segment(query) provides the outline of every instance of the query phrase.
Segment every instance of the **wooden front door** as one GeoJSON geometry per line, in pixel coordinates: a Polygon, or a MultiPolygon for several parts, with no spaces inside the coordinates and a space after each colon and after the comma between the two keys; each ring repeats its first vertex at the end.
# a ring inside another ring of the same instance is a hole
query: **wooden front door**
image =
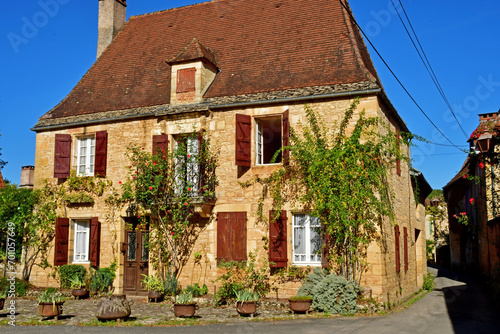
{"type": "Polygon", "coordinates": [[[149,253],[147,245],[147,240],[149,233],[147,230],[142,230],[139,229],[135,230],[125,230],[125,240],[126,248],[124,266],[125,264],[124,273],[124,293],[130,295],[146,295],[147,291],[142,288],[141,280],[145,277],[141,275],[148,275],[148,267],[149,253]]]}

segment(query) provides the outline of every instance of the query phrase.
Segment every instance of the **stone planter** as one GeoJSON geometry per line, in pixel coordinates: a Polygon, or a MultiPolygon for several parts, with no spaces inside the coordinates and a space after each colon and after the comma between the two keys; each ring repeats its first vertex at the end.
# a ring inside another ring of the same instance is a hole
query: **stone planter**
{"type": "Polygon", "coordinates": [[[5,298],[0,298],[0,311],[3,310],[5,302],[5,298]]]}
{"type": "Polygon", "coordinates": [[[131,313],[131,305],[134,303],[131,301],[127,301],[125,295],[115,295],[108,297],[103,297],[99,302],[97,306],[96,316],[100,321],[116,320],[119,322],[123,319],[128,317],[131,313]]]}
{"type": "Polygon", "coordinates": [[[152,302],[154,301],[155,303],[159,301],[162,301],[164,297],[164,294],[160,293],[156,291],[149,291],[148,294],[148,299],[151,303],[152,302]]]}
{"type": "Polygon", "coordinates": [[[176,317],[193,317],[197,308],[197,304],[196,303],[193,303],[189,304],[174,304],[174,313],[176,317]]]}
{"type": "Polygon", "coordinates": [[[80,289],[73,289],[72,291],[72,295],[78,299],[83,299],[89,296],[89,292],[86,288],[82,288],[80,289]]]}
{"type": "Polygon", "coordinates": [[[257,301],[237,301],[236,304],[236,308],[237,312],[241,315],[247,316],[249,315],[253,318],[256,312],[257,306],[257,301]]]}
{"type": "Polygon", "coordinates": [[[293,313],[304,313],[308,314],[312,303],[312,300],[295,300],[289,299],[289,306],[293,313]]]}
{"type": "Polygon", "coordinates": [[[64,302],[59,302],[55,303],[40,303],[38,304],[39,308],[40,321],[47,317],[53,317],[56,319],[54,320],[59,320],[59,315],[63,314],[63,309],[62,304],[63,306],[64,302]]]}

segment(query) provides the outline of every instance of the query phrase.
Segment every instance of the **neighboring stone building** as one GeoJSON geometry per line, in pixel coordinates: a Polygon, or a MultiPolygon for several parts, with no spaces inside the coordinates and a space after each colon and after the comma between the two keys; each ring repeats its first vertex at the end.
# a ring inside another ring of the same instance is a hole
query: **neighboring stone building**
{"type": "Polygon", "coordinates": [[[1,170],[0,171],[0,188],[5,188],[6,186],[5,182],[2,175],[1,170]]]}
{"type": "Polygon", "coordinates": [[[471,150],[460,172],[443,188],[448,207],[448,213],[450,237],[451,267],[455,269],[475,273],[479,272],[488,278],[500,270],[500,185],[499,178],[500,172],[499,159],[500,147],[498,140],[500,133],[500,119],[497,113],[479,114],[479,124],[469,139],[471,150]]]}
{"type": "Polygon", "coordinates": [[[445,266],[449,266],[449,259],[450,255],[449,250],[449,228],[447,210],[447,206],[442,196],[438,196],[431,199],[425,199],[426,212],[425,227],[427,240],[431,241],[434,246],[434,250],[432,254],[427,254],[429,263],[437,264],[445,266]]]}
{"type": "MultiPolygon", "coordinates": [[[[297,212],[286,206],[282,216],[284,231],[281,239],[256,221],[257,204],[261,191],[259,184],[244,189],[239,185],[256,175],[264,176],[278,167],[270,163],[270,158],[288,136],[288,125],[294,127],[305,121],[304,106],[305,102],[332,124],[341,117],[355,97],[361,97],[357,112],[365,109],[367,116],[378,116],[394,131],[409,131],[386,96],[359,31],[340,2],[323,0],[282,0],[276,3],[265,0],[219,0],[132,17],[106,48],[100,34],[110,34],[108,28],[100,28],[99,48],[104,50],[96,62],[66,98],[40,118],[33,130],[37,132],[35,167],[35,187],[40,187],[45,179],[64,181],[72,168],[84,175],[105,176],[115,184],[126,177],[128,162],[125,154],[127,144],[132,143],[151,151],[153,141],[161,139],[172,148],[178,136],[203,130],[219,148],[217,199],[207,220],[199,216],[199,236],[192,252],[203,253],[204,260],[197,263],[190,261],[179,276],[184,287],[198,277],[213,291],[213,281],[221,272],[216,266],[220,257],[236,259],[246,258],[248,252],[258,249],[259,257],[265,256],[263,237],[268,237],[271,243],[279,241],[279,257],[272,252],[270,258],[281,266],[321,266],[321,257],[315,254],[315,246],[307,239],[305,249],[299,249],[295,238],[302,228],[307,236],[314,228],[308,212],[297,212]]],[[[389,177],[395,195],[396,227],[384,220],[379,241],[370,245],[367,259],[369,266],[362,283],[383,301],[394,301],[410,295],[421,287],[426,270],[423,192],[417,204],[411,186],[423,181],[418,178],[412,183],[409,167],[404,163],[398,163],[389,177]]],[[[150,272],[146,258],[141,258],[141,232],[125,230],[123,222],[129,219],[125,208],[121,211],[122,222],[113,226],[106,221],[106,207],[100,199],[92,205],[68,207],[65,215],[61,210],[55,246],[58,252],[50,251],[49,261],[58,265],[66,263],[107,266],[117,257],[119,266],[115,285],[117,293],[140,294],[140,274],[150,272]],[[129,249],[136,249],[138,253],[131,256],[129,249]]],[[[125,1],[103,0],[100,4],[100,27],[120,27],[125,15],[125,1]],[[103,22],[104,18],[118,22],[103,22]]],[[[35,285],[55,285],[55,281],[47,276],[48,272],[35,267],[32,280],[35,285]]],[[[287,283],[278,289],[280,298],[295,293],[297,284],[287,283]]],[[[265,212],[273,209],[267,202],[265,212]]]]}

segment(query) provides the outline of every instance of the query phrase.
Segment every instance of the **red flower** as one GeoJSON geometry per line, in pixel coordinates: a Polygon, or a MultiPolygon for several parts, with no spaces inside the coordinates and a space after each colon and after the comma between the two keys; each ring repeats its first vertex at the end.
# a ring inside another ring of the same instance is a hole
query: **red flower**
{"type": "Polygon", "coordinates": [[[170,210],[166,210],[168,211],[166,212],[170,214],[170,210]]]}
{"type": "Polygon", "coordinates": [[[188,154],[187,157],[190,158],[192,156],[188,154]]]}
{"type": "Polygon", "coordinates": [[[152,188],[150,185],[149,190],[153,190],[153,186],[152,188]]]}
{"type": "Polygon", "coordinates": [[[142,147],[142,151],[143,150],[146,148],[142,147]]]}
{"type": "Polygon", "coordinates": [[[163,149],[160,151],[165,152],[165,150],[163,149]]]}
{"type": "Polygon", "coordinates": [[[156,165],[155,161],[154,163],[153,161],[153,165],[156,165]]]}
{"type": "Polygon", "coordinates": [[[119,181],[119,184],[122,184],[122,181],[119,181]]]}
{"type": "Polygon", "coordinates": [[[470,198],[469,200],[470,204],[474,204],[474,198],[470,198]]]}
{"type": "Polygon", "coordinates": [[[466,215],[466,212],[461,212],[460,214],[462,215],[466,215]]]}
{"type": "Polygon", "coordinates": [[[482,169],[484,168],[484,163],[481,162],[479,165],[479,168],[482,169]]]}
{"type": "Polygon", "coordinates": [[[186,206],[189,204],[187,202],[183,204],[186,206]]]}
{"type": "Polygon", "coordinates": [[[172,232],[172,236],[175,236],[175,232],[172,232]]]}
{"type": "Polygon", "coordinates": [[[188,188],[188,191],[191,191],[191,188],[188,188]]]}
{"type": "Polygon", "coordinates": [[[137,178],[135,177],[137,176],[133,176],[133,179],[137,178]]]}
{"type": "Polygon", "coordinates": [[[135,174],[138,174],[137,170],[136,172],[135,170],[135,174]]]}
{"type": "Polygon", "coordinates": [[[468,176],[468,174],[465,174],[463,177],[465,180],[468,176]]]}

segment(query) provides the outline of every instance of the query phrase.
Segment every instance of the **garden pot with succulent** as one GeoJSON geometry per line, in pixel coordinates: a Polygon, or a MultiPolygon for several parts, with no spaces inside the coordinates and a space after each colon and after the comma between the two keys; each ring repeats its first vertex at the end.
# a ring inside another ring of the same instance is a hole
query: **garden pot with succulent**
{"type": "Polygon", "coordinates": [[[40,317],[40,322],[46,317],[53,317],[57,320],[59,320],[59,315],[63,314],[63,307],[64,301],[61,293],[54,288],[49,288],[41,293],[41,294],[38,298],[39,311],[40,317]]]}
{"type": "Polygon", "coordinates": [[[193,301],[193,297],[192,293],[184,290],[178,295],[176,297],[174,305],[174,313],[176,317],[193,317],[197,308],[197,303],[193,301]]]}
{"type": "Polygon", "coordinates": [[[313,297],[311,296],[297,296],[289,298],[289,304],[290,308],[294,314],[297,313],[304,313],[308,314],[312,303],[313,297]]]}
{"type": "Polygon", "coordinates": [[[249,315],[253,318],[256,312],[258,299],[259,299],[259,294],[256,292],[252,292],[248,290],[242,290],[238,291],[235,291],[236,299],[236,308],[237,312],[241,315],[247,316],[249,315]]]}
{"type": "Polygon", "coordinates": [[[156,302],[163,300],[165,291],[165,284],[162,279],[158,276],[151,276],[143,274],[144,278],[141,280],[144,289],[148,292],[148,300],[156,302]]]}

